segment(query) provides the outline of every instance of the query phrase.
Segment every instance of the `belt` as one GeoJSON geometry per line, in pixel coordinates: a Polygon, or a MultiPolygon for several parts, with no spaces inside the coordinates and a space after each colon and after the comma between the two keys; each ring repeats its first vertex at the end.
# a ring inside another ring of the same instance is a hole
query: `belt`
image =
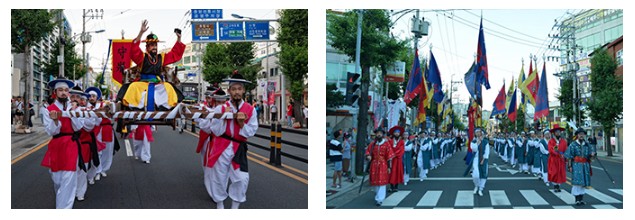
{"type": "Polygon", "coordinates": [[[589,163],[589,159],[585,157],[577,156],[575,157],[574,158],[574,162],[583,163],[589,163]]]}

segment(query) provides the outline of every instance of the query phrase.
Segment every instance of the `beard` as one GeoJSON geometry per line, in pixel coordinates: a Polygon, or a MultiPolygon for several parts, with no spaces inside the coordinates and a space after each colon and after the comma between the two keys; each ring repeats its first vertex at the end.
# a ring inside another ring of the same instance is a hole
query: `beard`
{"type": "Polygon", "coordinates": [[[60,103],[64,104],[69,101],[68,97],[63,98],[59,97],[57,99],[60,103]]]}

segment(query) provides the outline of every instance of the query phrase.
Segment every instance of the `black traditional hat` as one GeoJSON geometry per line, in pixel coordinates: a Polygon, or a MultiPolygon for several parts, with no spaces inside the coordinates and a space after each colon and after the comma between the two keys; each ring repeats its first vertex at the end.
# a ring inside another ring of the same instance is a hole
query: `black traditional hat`
{"type": "Polygon", "coordinates": [[[222,80],[230,83],[230,85],[233,83],[251,83],[251,82],[247,80],[236,70],[234,70],[232,75],[229,78],[222,80]]]}
{"type": "Polygon", "coordinates": [[[575,135],[578,135],[580,133],[584,133],[586,136],[587,133],[584,129],[580,127],[581,128],[579,128],[575,131],[575,135]]]}
{"type": "Polygon", "coordinates": [[[75,85],[70,91],[71,94],[75,94],[83,96],[85,96],[85,94],[83,90],[79,85],[75,85]]]}
{"type": "Polygon", "coordinates": [[[141,41],[143,42],[150,43],[157,43],[162,42],[164,41],[159,41],[158,36],[155,34],[151,33],[147,35],[146,40],[141,41]]]}

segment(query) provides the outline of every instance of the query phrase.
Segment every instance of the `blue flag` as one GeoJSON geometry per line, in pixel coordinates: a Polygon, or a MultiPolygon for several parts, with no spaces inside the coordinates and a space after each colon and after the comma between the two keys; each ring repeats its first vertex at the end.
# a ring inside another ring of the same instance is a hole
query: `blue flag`
{"type": "Polygon", "coordinates": [[[434,90],[433,94],[433,98],[435,102],[440,103],[442,102],[444,98],[444,94],[442,88],[442,83],[440,75],[440,71],[436,62],[436,60],[432,52],[430,50],[430,54],[431,58],[430,59],[428,80],[431,84],[434,90]]]}
{"type": "Polygon", "coordinates": [[[541,117],[545,117],[549,115],[549,107],[547,80],[545,66],[543,63],[543,69],[537,95],[536,96],[536,106],[535,110],[534,119],[540,119],[541,117]]]}
{"type": "Polygon", "coordinates": [[[485,89],[490,89],[490,86],[488,78],[488,72],[487,61],[485,43],[483,31],[482,18],[481,19],[479,31],[478,45],[477,54],[477,81],[482,84],[487,88],[485,89]]]}
{"type": "Polygon", "coordinates": [[[422,72],[420,66],[420,62],[418,56],[418,50],[416,50],[413,65],[411,71],[409,75],[409,78],[404,97],[404,100],[407,106],[418,94],[422,93],[421,92],[423,87],[422,86],[422,72]]]}
{"type": "Polygon", "coordinates": [[[504,90],[505,90],[505,85],[504,83],[498,95],[493,104],[493,109],[491,115],[491,117],[496,116],[494,115],[502,114],[506,113],[505,103],[506,99],[506,94],[504,90]]]}
{"type": "Polygon", "coordinates": [[[466,73],[464,77],[464,81],[468,91],[473,99],[476,100],[477,104],[482,107],[482,91],[481,84],[477,83],[476,78],[476,65],[477,64],[473,63],[469,70],[466,73]]]}

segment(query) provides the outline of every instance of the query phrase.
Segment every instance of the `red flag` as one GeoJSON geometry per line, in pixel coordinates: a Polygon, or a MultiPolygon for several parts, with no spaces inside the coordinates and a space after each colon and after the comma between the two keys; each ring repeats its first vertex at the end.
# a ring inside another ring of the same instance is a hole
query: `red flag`
{"type": "Polygon", "coordinates": [[[130,52],[132,45],[132,40],[127,40],[112,40],[112,78],[114,83],[120,88],[123,83],[123,71],[131,66],[131,61],[130,52]]]}

